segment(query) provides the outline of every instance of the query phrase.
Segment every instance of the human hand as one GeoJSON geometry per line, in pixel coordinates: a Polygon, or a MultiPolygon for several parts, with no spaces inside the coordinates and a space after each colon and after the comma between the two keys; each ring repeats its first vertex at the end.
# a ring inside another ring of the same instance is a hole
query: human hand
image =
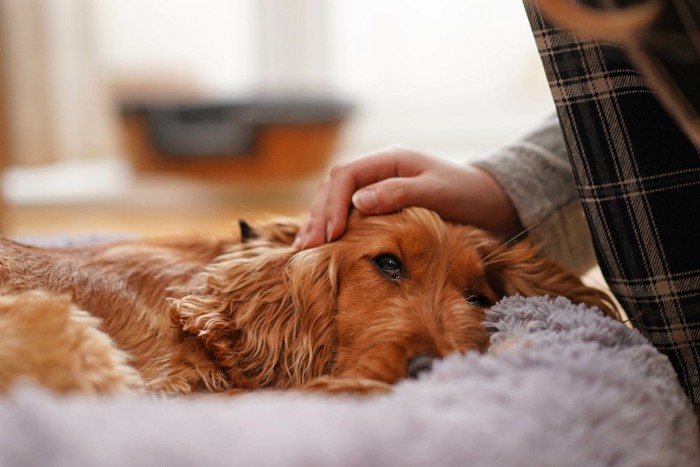
{"type": "Polygon", "coordinates": [[[345,231],[349,210],[352,205],[365,215],[390,213],[409,206],[423,207],[435,211],[445,220],[474,225],[489,231],[498,237],[507,239],[519,233],[522,229],[519,219],[507,195],[495,179],[487,172],[475,166],[452,164],[400,146],[393,146],[350,163],[334,166],[320,184],[313,199],[309,217],[303,222],[293,245],[299,249],[311,248],[336,239],[345,231]]]}

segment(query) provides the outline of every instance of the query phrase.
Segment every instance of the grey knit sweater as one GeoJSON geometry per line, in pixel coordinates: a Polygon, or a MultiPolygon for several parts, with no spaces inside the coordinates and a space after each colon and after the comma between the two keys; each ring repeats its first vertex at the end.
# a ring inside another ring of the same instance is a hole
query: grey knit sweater
{"type": "Polygon", "coordinates": [[[506,147],[473,164],[491,173],[497,179],[511,199],[523,226],[528,229],[529,239],[541,246],[543,254],[554,258],[581,274],[596,264],[589,231],[578,196],[558,118],[554,116],[545,121],[541,127],[514,144],[506,147]]]}

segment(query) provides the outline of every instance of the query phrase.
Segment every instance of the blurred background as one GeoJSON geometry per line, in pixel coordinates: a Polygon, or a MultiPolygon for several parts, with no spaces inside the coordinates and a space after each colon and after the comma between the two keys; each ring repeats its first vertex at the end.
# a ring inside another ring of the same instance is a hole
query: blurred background
{"type": "Polygon", "coordinates": [[[128,232],[150,235],[179,232],[227,231],[235,218],[274,214],[297,215],[305,213],[316,185],[329,166],[396,143],[460,162],[483,156],[531,130],[554,109],[521,1],[517,0],[128,0],[0,0],[0,143],[3,234],[18,235],[93,234],[128,232]]]}

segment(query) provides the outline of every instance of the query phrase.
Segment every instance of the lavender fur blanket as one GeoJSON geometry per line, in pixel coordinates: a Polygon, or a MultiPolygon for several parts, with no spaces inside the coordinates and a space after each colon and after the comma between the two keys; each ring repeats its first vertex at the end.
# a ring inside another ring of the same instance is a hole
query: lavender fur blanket
{"type": "Polygon", "coordinates": [[[400,383],[391,395],[365,399],[292,394],[257,394],[237,398],[172,400],[126,397],[102,399],[58,398],[34,388],[22,388],[0,402],[0,466],[191,466],[322,466],[454,465],[475,466],[688,466],[699,465],[698,436],[695,417],[678,384],[670,364],[641,335],[582,306],[575,306],[565,299],[511,297],[494,306],[486,322],[493,332],[492,349],[487,355],[470,354],[448,358],[419,380],[400,383]]]}

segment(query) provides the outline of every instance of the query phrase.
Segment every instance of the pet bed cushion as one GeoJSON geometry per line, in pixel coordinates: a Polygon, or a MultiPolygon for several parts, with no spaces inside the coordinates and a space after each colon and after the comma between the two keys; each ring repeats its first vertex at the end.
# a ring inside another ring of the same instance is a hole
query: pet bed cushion
{"type": "Polygon", "coordinates": [[[0,465],[108,466],[265,465],[305,466],[316,465],[353,465],[584,466],[697,465],[699,460],[697,422],[668,361],[638,333],[591,310],[563,299],[510,297],[501,301],[488,313],[487,324],[493,331],[491,350],[486,354],[454,355],[435,365],[433,371],[417,380],[399,383],[391,394],[372,398],[333,397],[314,394],[262,393],[230,398],[167,399],[132,395],[98,399],[82,397],[61,398],[32,387],[20,387],[10,396],[0,400],[0,465]]]}

